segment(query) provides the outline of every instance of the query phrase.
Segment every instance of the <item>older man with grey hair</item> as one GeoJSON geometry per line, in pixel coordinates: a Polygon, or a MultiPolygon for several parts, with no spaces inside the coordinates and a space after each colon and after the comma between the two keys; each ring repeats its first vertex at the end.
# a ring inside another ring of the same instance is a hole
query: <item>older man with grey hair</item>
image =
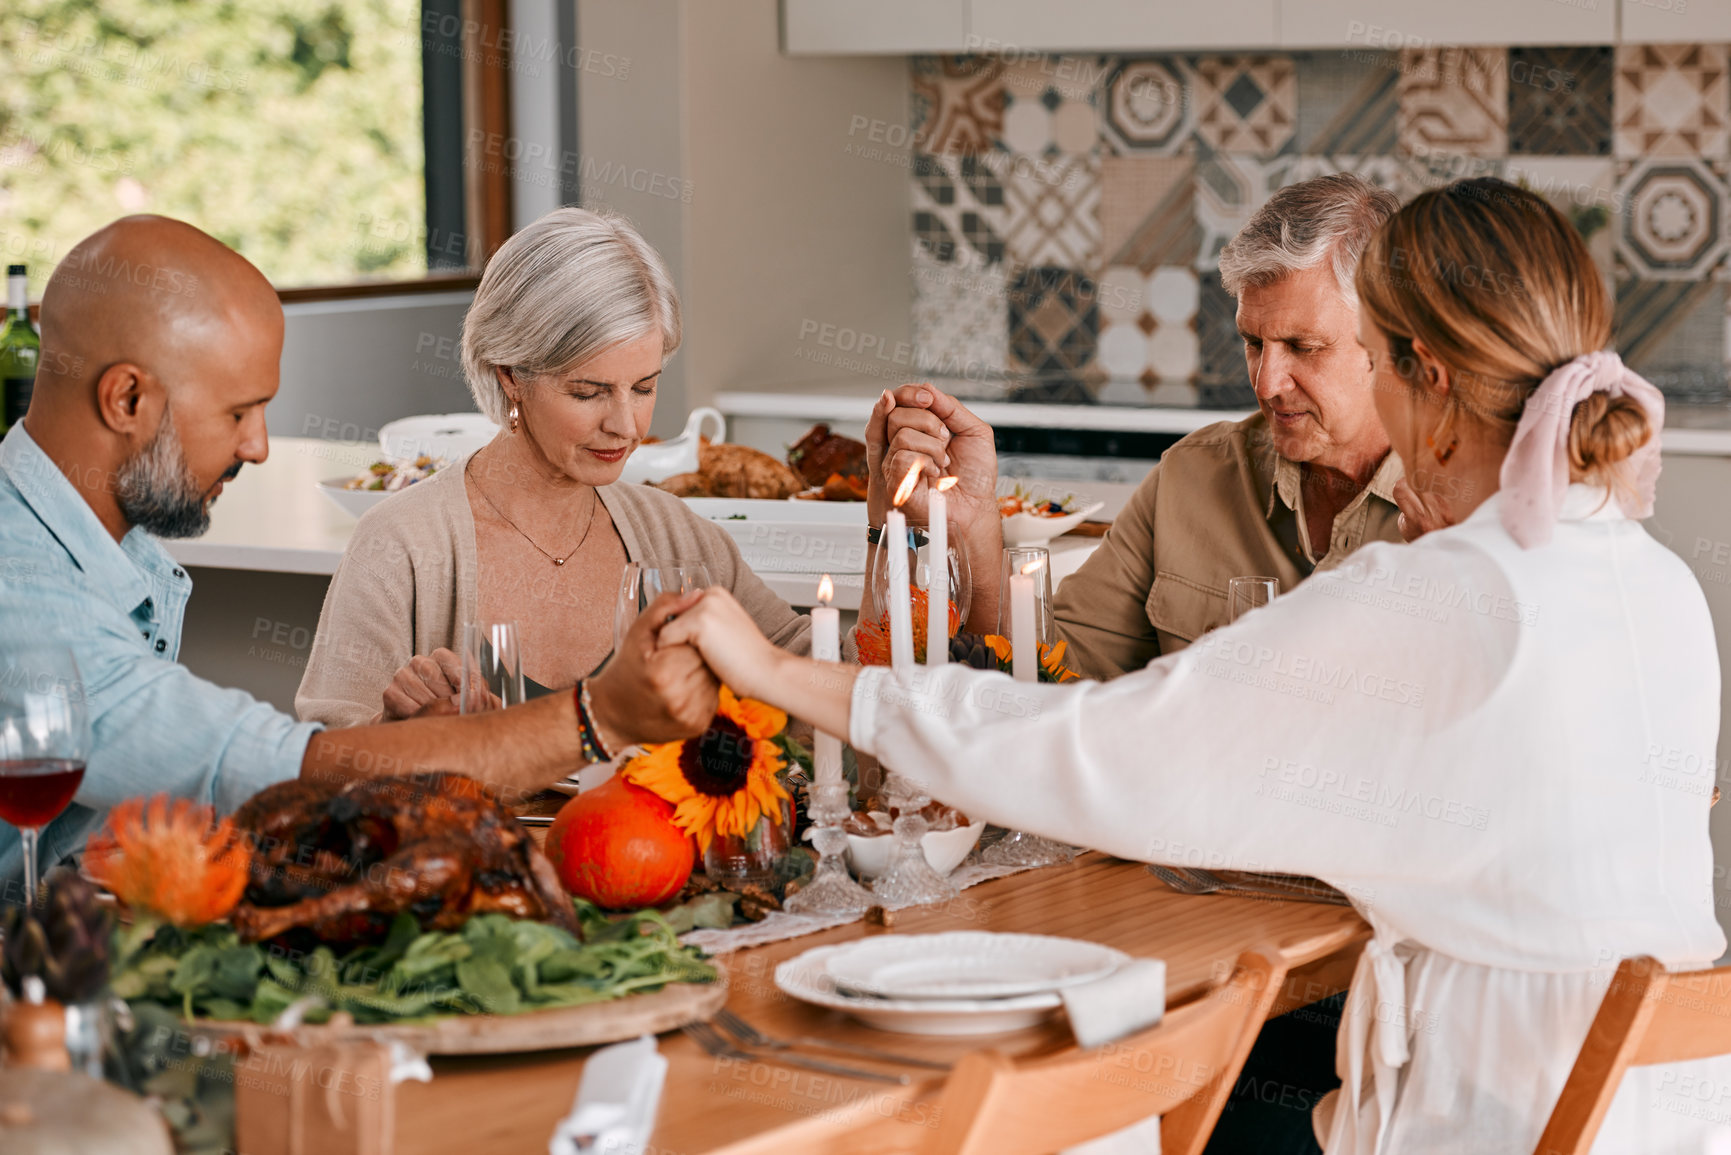
{"type": "MultiPolygon", "coordinates": [[[[1396,197],[1351,174],[1335,174],[1288,186],[1274,194],[1220,254],[1223,287],[1238,300],[1237,319],[1260,412],[1244,420],[1207,425],[1169,448],[1123,509],[1097,552],[1059,587],[1054,613],[1068,647],[1066,660],[1095,678],[1109,678],[1141,668],[1157,656],[1180,649],[1227,620],[1229,579],[1247,575],[1275,576],[1286,591],[1317,570],[1331,568],[1367,541],[1401,539],[1395,489],[1403,474],[1374,409],[1370,357],[1357,341],[1356,266],[1366,243],[1399,206],[1396,197]]],[[[868,425],[874,525],[880,520],[887,490],[917,461],[961,478],[948,506],[975,558],[970,625],[987,632],[997,625],[998,569],[980,560],[997,556],[1000,535],[993,431],[954,399],[929,386],[910,384],[880,398],[868,425]]]]}

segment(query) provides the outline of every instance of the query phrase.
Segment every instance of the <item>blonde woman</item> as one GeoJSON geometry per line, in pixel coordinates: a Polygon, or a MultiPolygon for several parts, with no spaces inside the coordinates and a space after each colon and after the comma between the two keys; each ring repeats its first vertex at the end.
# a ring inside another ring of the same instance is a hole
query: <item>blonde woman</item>
{"type": "MultiPolygon", "coordinates": [[[[1361,343],[1374,361],[1377,409],[1431,528],[1411,544],[1378,543],[1183,651],[1109,683],[1033,686],[954,666],[900,684],[887,668],[825,675],[765,645],[731,599],[711,593],[661,632],[662,644],[691,641],[734,689],[785,708],[921,781],[935,796],[990,821],[1142,860],[1312,873],[1346,890],[1373,929],[1347,997],[1336,1064],[1343,1085],[1312,1113],[1318,1139],[1329,1154],[1531,1153],[1620,958],[1649,953],[1673,967],[1708,966],[1727,946],[1714,915],[1709,817],[1712,771],[1674,783],[1654,771],[1677,764],[1712,767],[1718,734],[1719,672],[1712,621],[1691,570],[1638,524],[1651,511],[1664,406],[1658,392],[1607,351],[1612,308],[1577,232],[1539,196],[1489,178],[1422,194],[1383,226],[1357,271],[1361,343]],[[1024,709],[1003,710],[1004,695],[1025,695],[1024,709]]],[[[1595,1152],[1700,1152],[1713,1121],[1667,1086],[1727,1086],[1731,1070],[1720,1062],[1636,1069],[1626,1075],[1595,1152]]]]}
{"type": "Polygon", "coordinates": [[[801,654],[809,650],[809,619],[795,612],[752,573],[726,531],[692,513],[680,499],[648,486],[617,484],[626,460],[649,433],[661,369],[681,343],[680,306],[668,272],[657,252],[623,219],[561,207],[511,237],[489,261],[464,325],[459,355],[476,404],[502,431],[470,457],[383,502],[363,517],[332,580],[296,703],[301,718],[339,726],[403,717],[457,694],[455,648],[465,620],[518,620],[525,674],[532,692],[570,687],[603,663],[611,649],[617,591],[626,563],[703,562],[714,584],[731,592],[771,641],[801,654]]]}

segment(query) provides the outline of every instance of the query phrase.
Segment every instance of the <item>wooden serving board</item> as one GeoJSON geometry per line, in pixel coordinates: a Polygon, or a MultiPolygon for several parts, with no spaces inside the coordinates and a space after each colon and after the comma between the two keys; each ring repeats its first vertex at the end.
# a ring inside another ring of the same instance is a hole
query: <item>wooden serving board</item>
{"type": "Polygon", "coordinates": [[[726,969],[711,960],[719,975],[712,983],[672,983],[656,992],[632,995],[605,1002],[540,1010],[511,1015],[450,1015],[425,1023],[329,1025],[306,1024],[286,1032],[243,1021],[197,1020],[188,1025],[193,1032],[212,1038],[283,1041],[309,1046],[358,1040],[399,1041],[426,1055],[461,1055],[515,1053],[597,1045],[675,1029],[687,1023],[708,1018],[726,1003],[729,983],[726,969]]]}

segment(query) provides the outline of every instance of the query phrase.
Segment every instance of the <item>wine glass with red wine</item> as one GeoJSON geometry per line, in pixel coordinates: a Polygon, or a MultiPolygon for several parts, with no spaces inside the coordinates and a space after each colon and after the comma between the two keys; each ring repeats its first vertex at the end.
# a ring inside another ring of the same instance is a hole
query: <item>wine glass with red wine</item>
{"type": "Polygon", "coordinates": [[[20,829],[25,869],[26,903],[35,903],[38,879],[37,841],[40,830],[64,812],[82,782],[91,739],[84,685],[71,652],[63,647],[37,647],[0,654],[0,819],[20,829]]]}

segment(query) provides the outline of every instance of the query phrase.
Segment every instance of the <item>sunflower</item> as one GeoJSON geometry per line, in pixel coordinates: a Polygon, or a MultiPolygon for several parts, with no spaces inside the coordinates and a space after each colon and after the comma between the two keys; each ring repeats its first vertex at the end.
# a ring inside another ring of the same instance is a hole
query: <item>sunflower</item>
{"type": "MultiPolygon", "coordinates": [[[[1011,641],[999,635],[987,635],[983,637],[961,635],[965,642],[963,662],[978,669],[993,669],[1008,673],[1013,670],[1013,655],[1011,641]]],[[[1079,680],[1080,674],[1062,664],[1067,648],[1067,641],[1061,640],[1054,645],[1039,644],[1038,681],[1062,683],[1079,680]]]]}
{"type": "Polygon", "coordinates": [[[646,752],[630,760],[622,772],[629,781],[647,789],[675,806],[674,823],[697,840],[701,853],[716,835],[746,837],[763,817],[781,814],[781,804],[791,798],[777,776],[786,764],[781,748],[774,740],[787,726],[787,713],[760,702],[739,698],[724,685],[720,692],[720,709],[705,733],[697,738],[646,747],[646,752]]]}
{"type": "MultiPolygon", "coordinates": [[[[874,621],[862,622],[857,629],[856,638],[860,664],[867,666],[887,666],[891,664],[890,628],[887,611],[874,621]]],[[[911,613],[915,663],[924,664],[927,638],[927,592],[916,588],[911,591],[911,613]]],[[[956,605],[952,600],[949,604],[949,635],[954,636],[959,628],[960,616],[956,605]]]]}

